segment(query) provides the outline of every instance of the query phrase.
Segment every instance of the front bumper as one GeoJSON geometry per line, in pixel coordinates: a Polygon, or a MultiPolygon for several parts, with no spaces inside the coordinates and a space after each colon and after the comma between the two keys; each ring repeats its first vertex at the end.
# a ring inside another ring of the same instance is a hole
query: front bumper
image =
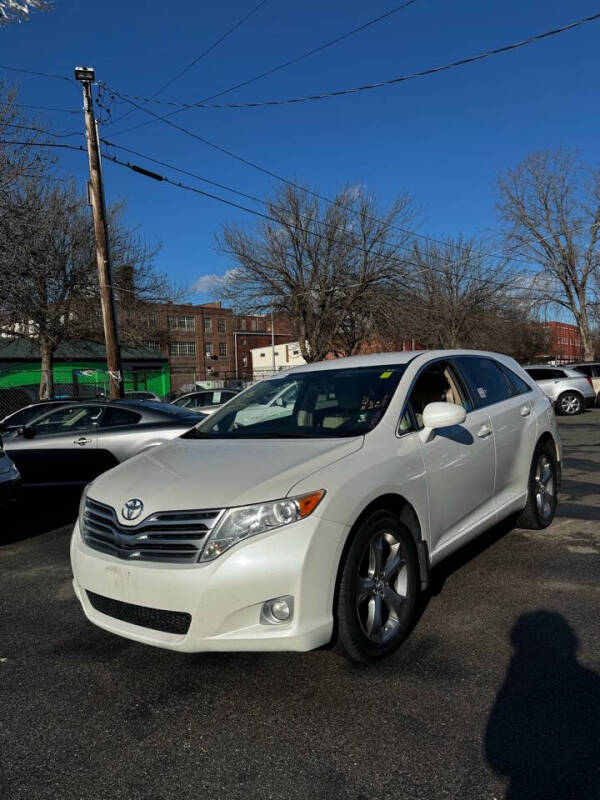
{"type": "Polygon", "coordinates": [[[179,565],[124,561],[89,548],[82,539],[76,523],[71,540],[71,558],[74,590],[89,621],[109,631],[151,645],[187,652],[261,650],[285,650],[306,651],[329,643],[333,628],[333,598],[339,560],[348,531],[347,527],[313,516],[272,532],[254,537],[236,545],[213,562],[191,565],[179,565]],[[188,631],[182,634],[169,633],[132,623],[101,612],[91,604],[88,592],[149,610],[178,612],[192,616],[188,631]],[[294,596],[294,616],[291,622],[274,625],[260,624],[260,613],[264,601],[285,595],[294,596]]]}

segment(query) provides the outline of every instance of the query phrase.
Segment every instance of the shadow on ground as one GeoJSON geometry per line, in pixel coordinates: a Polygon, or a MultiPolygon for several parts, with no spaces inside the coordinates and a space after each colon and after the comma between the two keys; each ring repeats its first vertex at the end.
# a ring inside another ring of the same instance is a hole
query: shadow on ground
{"type": "Polygon", "coordinates": [[[600,797],[600,676],[577,662],[578,641],[574,632],[563,616],[555,612],[540,610],[520,615],[511,632],[511,641],[514,651],[504,682],[497,696],[489,718],[485,735],[485,753],[488,764],[498,774],[508,779],[507,800],[582,800],[600,797]]]}
{"type": "Polygon", "coordinates": [[[28,539],[74,523],[77,516],[79,500],[81,495],[81,489],[55,489],[50,490],[42,489],[27,489],[22,491],[18,499],[2,510],[2,535],[0,539],[0,546],[28,539]]]}

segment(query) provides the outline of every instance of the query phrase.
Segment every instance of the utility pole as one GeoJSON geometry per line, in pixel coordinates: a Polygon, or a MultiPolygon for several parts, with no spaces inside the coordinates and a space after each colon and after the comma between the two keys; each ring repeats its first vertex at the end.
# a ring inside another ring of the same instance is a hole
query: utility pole
{"type": "Polygon", "coordinates": [[[273,303],[271,306],[270,318],[271,316],[271,338],[272,360],[272,365],[273,375],[275,375],[276,369],[275,344],[274,322],[274,318],[273,303]]]}
{"type": "Polygon", "coordinates": [[[87,145],[88,149],[90,180],[89,186],[95,233],[97,263],[102,314],[107,356],[107,368],[109,376],[109,391],[111,400],[124,397],[123,377],[119,336],[112,279],[101,162],[97,121],[94,116],[91,89],[91,84],[95,79],[94,69],[90,67],[75,67],[75,77],[82,85],[87,145]]]}

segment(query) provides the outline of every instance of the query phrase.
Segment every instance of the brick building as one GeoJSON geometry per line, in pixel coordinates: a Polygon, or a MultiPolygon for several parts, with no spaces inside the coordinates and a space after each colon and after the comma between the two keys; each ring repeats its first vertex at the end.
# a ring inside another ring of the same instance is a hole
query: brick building
{"type": "Polygon", "coordinates": [[[293,337],[288,319],[282,316],[275,316],[273,321],[274,333],[271,337],[271,315],[266,316],[248,315],[240,315],[235,319],[234,342],[234,351],[237,363],[236,377],[242,380],[252,380],[253,371],[257,366],[252,363],[252,349],[270,347],[273,339],[276,346],[292,341],[293,337]]]}
{"type": "Polygon", "coordinates": [[[174,393],[192,388],[197,381],[220,381],[233,377],[235,373],[234,346],[234,317],[231,309],[222,308],[220,301],[201,305],[187,304],[156,304],[152,306],[152,313],[155,317],[153,328],[162,332],[161,336],[148,342],[147,346],[152,350],[168,357],[171,377],[171,389],[174,393]]]}
{"type": "Polygon", "coordinates": [[[578,361],[582,356],[582,349],[581,336],[577,326],[562,322],[552,321],[545,324],[545,327],[548,333],[548,355],[550,359],[559,363],[567,363],[573,361],[578,361]]]}

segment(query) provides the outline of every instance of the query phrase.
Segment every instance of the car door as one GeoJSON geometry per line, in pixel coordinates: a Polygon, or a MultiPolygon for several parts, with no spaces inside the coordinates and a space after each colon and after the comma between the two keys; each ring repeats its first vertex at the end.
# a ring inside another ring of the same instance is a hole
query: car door
{"type": "Polygon", "coordinates": [[[140,424],[142,420],[142,413],[115,404],[108,407],[103,415],[98,432],[97,455],[97,474],[104,472],[137,453],[143,447],[144,439],[144,426],[140,424]]]}
{"type": "Polygon", "coordinates": [[[533,407],[534,393],[529,385],[505,365],[491,358],[480,356],[458,356],[455,361],[463,377],[468,384],[477,405],[486,410],[492,423],[495,451],[494,505],[500,511],[522,498],[527,489],[527,482],[537,435],[537,423],[533,407]]]}
{"type": "Polygon", "coordinates": [[[434,438],[427,442],[421,441],[422,456],[428,484],[431,552],[444,550],[455,540],[468,538],[478,532],[484,523],[495,516],[493,497],[495,458],[491,422],[486,410],[475,406],[467,388],[448,358],[428,364],[418,375],[409,393],[409,405],[417,430],[423,428],[422,413],[429,402],[455,402],[464,406],[467,414],[464,424],[437,430],[434,438]]]}
{"type": "Polygon", "coordinates": [[[20,471],[25,484],[43,485],[64,484],[85,484],[96,476],[95,466],[98,428],[105,407],[98,404],[78,404],[64,406],[36,420],[21,433],[13,434],[6,442],[6,449],[20,471]]]}

